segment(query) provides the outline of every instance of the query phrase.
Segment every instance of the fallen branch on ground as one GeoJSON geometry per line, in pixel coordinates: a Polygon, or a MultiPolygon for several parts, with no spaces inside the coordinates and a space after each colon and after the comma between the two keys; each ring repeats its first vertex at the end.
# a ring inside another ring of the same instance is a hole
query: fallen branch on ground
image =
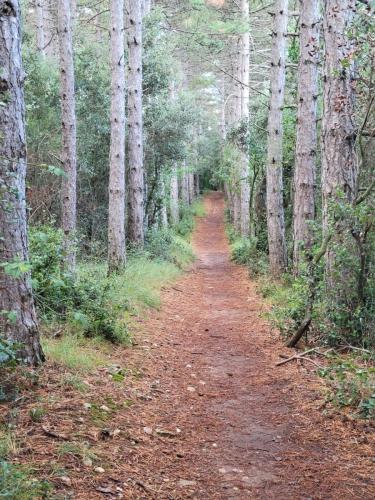
{"type": "Polygon", "coordinates": [[[277,363],[276,362],[276,366],[280,366],[291,361],[295,359],[301,359],[308,354],[313,352],[317,350],[314,348],[312,348],[302,353],[294,355],[277,363]]]}

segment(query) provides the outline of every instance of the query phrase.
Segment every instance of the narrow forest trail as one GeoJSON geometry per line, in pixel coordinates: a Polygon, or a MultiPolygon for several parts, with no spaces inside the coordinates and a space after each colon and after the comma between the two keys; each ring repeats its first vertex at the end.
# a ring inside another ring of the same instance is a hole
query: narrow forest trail
{"type": "Polygon", "coordinates": [[[142,325],[135,356],[145,375],[140,383],[145,401],[134,405],[127,420],[132,429],[141,429],[137,445],[119,466],[140,480],[128,498],[144,498],[249,499],[256,498],[303,499],[374,498],[374,484],[370,484],[372,462],[371,447],[366,437],[366,429],[352,428],[350,423],[322,417],[320,407],[323,399],[317,390],[318,380],[308,369],[291,364],[275,368],[279,353],[284,349],[265,321],[259,318],[264,306],[248,277],[247,270],[230,262],[223,220],[224,201],[219,193],[211,193],[205,199],[206,217],[199,221],[192,241],[198,259],[193,269],[174,286],[164,292],[162,310],[154,313],[142,325]]]}

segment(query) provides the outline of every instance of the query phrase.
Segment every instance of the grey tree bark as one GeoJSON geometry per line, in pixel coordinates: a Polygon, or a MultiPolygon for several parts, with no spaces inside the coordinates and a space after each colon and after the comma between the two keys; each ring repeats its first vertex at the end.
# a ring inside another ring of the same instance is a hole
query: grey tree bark
{"type": "Polygon", "coordinates": [[[188,205],[190,200],[189,195],[189,180],[188,173],[186,169],[186,163],[184,160],[184,165],[181,178],[181,187],[180,191],[181,197],[183,204],[188,205]]]}
{"type": "Polygon", "coordinates": [[[27,240],[25,188],[26,166],[25,111],[23,84],[25,76],[22,64],[21,52],[20,5],[19,0],[0,0],[0,179],[0,299],[0,336],[20,344],[19,355],[24,362],[37,366],[44,358],[39,339],[39,333],[32,292],[30,274],[20,269],[18,274],[8,272],[6,264],[24,264],[28,262],[28,244],[27,240]]]}
{"type": "Polygon", "coordinates": [[[178,185],[177,166],[175,163],[172,168],[172,174],[170,184],[170,216],[172,225],[176,225],[179,221],[179,200],[178,185]]]}
{"type": "Polygon", "coordinates": [[[249,212],[250,208],[249,161],[249,156],[247,146],[247,141],[249,125],[249,92],[250,70],[250,35],[249,31],[250,27],[249,8],[249,4],[248,0],[240,0],[240,7],[242,20],[246,27],[245,31],[242,35],[240,41],[240,50],[239,77],[241,84],[239,88],[239,116],[241,125],[245,131],[244,144],[240,152],[240,160],[241,164],[240,171],[240,230],[242,236],[249,236],[250,226],[250,216],[249,212]]]}
{"type": "MultiPolygon", "coordinates": [[[[355,147],[356,127],[354,121],[354,84],[353,57],[355,53],[353,42],[348,36],[348,30],[353,19],[356,4],[354,0],[343,0],[339,3],[335,0],[325,0],[323,29],[325,46],[324,81],[324,108],[322,124],[322,187],[323,209],[323,229],[325,236],[329,232],[334,213],[333,203],[339,199],[339,192],[343,193],[347,202],[351,203],[355,199],[357,190],[358,165],[355,147]]],[[[335,260],[335,253],[329,248],[326,254],[327,282],[335,281],[331,277],[335,260]]]]}
{"type": "Polygon", "coordinates": [[[60,84],[61,106],[62,134],[62,159],[65,175],[62,180],[61,195],[61,219],[64,236],[64,249],[65,253],[64,264],[65,268],[69,273],[74,274],[76,261],[75,241],[76,235],[76,160],[76,126],[74,72],[71,16],[70,4],[70,0],[58,0],[58,26],[60,61],[60,84]]]}
{"type": "Polygon", "coordinates": [[[294,274],[298,274],[302,250],[311,248],[313,242],[311,223],[315,216],[315,179],[317,148],[317,130],[316,126],[317,114],[318,81],[319,43],[319,0],[312,0],[308,2],[300,0],[300,57],[298,71],[298,91],[297,100],[298,104],[297,117],[295,169],[294,174],[293,234],[294,238],[293,257],[294,274]]]}
{"type": "Polygon", "coordinates": [[[200,178],[198,173],[195,173],[194,176],[194,194],[195,198],[198,198],[200,194],[200,178]]]}
{"type": "Polygon", "coordinates": [[[163,228],[167,228],[168,226],[168,218],[167,205],[166,192],[165,185],[165,181],[162,177],[160,180],[160,196],[162,201],[161,202],[160,219],[161,227],[163,228]]]}
{"type": "Polygon", "coordinates": [[[128,233],[129,241],[137,246],[142,247],[144,243],[144,177],[143,154],[143,145],[142,70],[142,15],[141,2],[138,0],[127,0],[126,4],[127,8],[127,19],[126,24],[128,55],[128,164],[128,233]]]}
{"type": "Polygon", "coordinates": [[[287,264],[287,254],[285,236],[285,228],[283,202],[283,181],[282,148],[283,131],[282,124],[282,110],[284,101],[286,56],[286,35],[288,23],[288,0],[276,0],[275,5],[272,38],[271,61],[271,71],[270,78],[271,82],[268,127],[267,162],[267,218],[269,258],[270,270],[273,276],[278,276],[286,270],[287,264]]]}
{"type": "Polygon", "coordinates": [[[108,272],[114,272],[123,267],[126,261],[125,234],[125,91],[124,28],[124,0],[111,0],[111,75],[111,136],[110,153],[109,186],[108,233],[108,272]]]}
{"type": "Polygon", "coordinates": [[[45,54],[45,47],[46,43],[45,38],[45,34],[44,11],[44,0],[36,0],[35,4],[36,14],[36,43],[37,49],[40,54],[44,56],[45,54]]]}
{"type": "Polygon", "coordinates": [[[189,171],[188,177],[189,195],[189,204],[191,205],[194,201],[195,196],[194,179],[194,173],[190,172],[189,171]]]}
{"type": "Polygon", "coordinates": [[[152,7],[152,0],[142,0],[142,10],[143,16],[146,16],[150,14],[152,7]]]}

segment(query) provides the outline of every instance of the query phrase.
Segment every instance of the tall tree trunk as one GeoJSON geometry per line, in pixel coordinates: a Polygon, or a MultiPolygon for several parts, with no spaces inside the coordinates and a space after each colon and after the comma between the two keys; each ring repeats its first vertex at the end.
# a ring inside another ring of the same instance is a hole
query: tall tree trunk
{"type": "MultiPolygon", "coordinates": [[[[342,194],[349,203],[353,202],[356,195],[357,186],[358,166],[355,148],[356,127],[354,121],[354,103],[353,56],[355,52],[353,42],[348,36],[348,30],[352,21],[355,10],[355,0],[343,0],[339,3],[335,0],[325,0],[324,25],[325,56],[324,71],[324,108],[322,124],[322,186],[323,208],[323,230],[326,236],[334,219],[334,209],[332,205],[342,194]]],[[[327,279],[328,285],[333,284],[334,280],[332,276],[335,260],[335,253],[329,248],[326,255],[327,279]]],[[[336,233],[334,240],[340,237],[336,233]]]]}
{"type": "Polygon", "coordinates": [[[189,194],[189,204],[191,205],[194,201],[195,196],[194,181],[194,175],[193,173],[189,173],[188,176],[189,194]]]}
{"type": "Polygon", "coordinates": [[[128,182],[128,223],[129,241],[137,246],[142,247],[144,243],[144,178],[143,155],[143,142],[142,65],[142,17],[141,2],[138,0],[127,0],[127,24],[128,66],[128,182]]]}
{"type": "Polygon", "coordinates": [[[160,219],[161,227],[164,228],[168,228],[168,221],[167,206],[166,193],[165,186],[165,182],[163,178],[161,178],[160,181],[160,194],[161,200],[160,219]]]}
{"type": "Polygon", "coordinates": [[[117,271],[124,265],[126,260],[125,237],[125,92],[124,29],[124,0],[111,0],[111,134],[110,157],[109,194],[108,229],[108,268],[109,272],[117,271]]]}
{"type": "Polygon", "coordinates": [[[28,262],[28,248],[26,224],[25,182],[26,170],[25,110],[23,84],[25,77],[22,64],[21,53],[20,8],[19,0],[0,0],[0,64],[1,70],[0,83],[0,183],[2,187],[0,201],[0,336],[20,344],[19,355],[27,364],[38,365],[44,358],[39,339],[39,334],[31,286],[30,273],[20,269],[18,274],[7,272],[6,263],[21,265],[28,262]]]}
{"type": "Polygon", "coordinates": [[[240,231],[243,237],[249,236],[250,224],[250,216],[249,212],[250,208],[249,162],[248,145],[249,111],[249,94],[250,60],[249,7],[248,0],[240,0],[241,17],[246,28],[241,37],[240,44],[240,62],[239,66],[240,94],[239,104],[240,110],[239,114],[241,127],[245,132],[243,139],[243,146],[240,152],[241,169],[240,174],[240,231]]]}
{"type": "Polygon", "coordinates": [[[200,178],[198,173],[195,173],[194,176],[194,192],[195,198],[198,198],[200,194],[200,178]]]}
{"type": "Polygon", "coordinates": [[[40,54],[44,56],[45,54],[45,44],[46,46],[45,38],[45,34],[44,11],[44,0],[36,0],[35,6],[36,10],[36,43],[37,49],[40,54]]]}
{"type": "Polygon", "coordinates": [[[62,159],[65,175],[62,181],[61,196],[61,215],[62,227],[64,235],[64,244],[65,256],[64,265],[67,272],[74,274],[75,270],[76,253],[75,249],[76,229],[76,127],[75,101],[74,72],[71,17],[70,4],[70,0],[58,0],[58,25],[60,60],[60,83],[61,105],[62,133],[62,159]]]}
{"type": "Polygon", "coordinates": [[[282,153],[283,140],[282,111],[284,101],[286,56],[286,35],[288,23],[288,0],[276,0],[275,5],[272,38],[271,63],[271,89],[268,124],[267,179],[267,215],[268,237],[270,271],[275,276],[282,274],[287,269],[287,254],[285,236],[285,228],[283,202],[283,176],[282,153]]]}
{"type": "Polygon", "coordinates": [[[310,249],[312,244],[312,229],[310,224],[315,216],[315,178],[317,147],[317,131],[316,127],[317,111],[318,83],[319,37],[319,15],[318,0],[312,0],[308,2],[300,0],[300,56],[298,72],[298,100],[296,143],[296,154],[294,178],[293,232],[294,236],[293,264],[295,274],[298,274],[302,248],[310,249]]]}
{"type": "Polygon", "coordinates": [[[186,161],[184,161],[184,165],[181,180],[181,187],[180,191],[181,195],[181,199],[184,205],[189,205],[189,187],[188,174],[186,171],[186,161]]]}
{"type": "Polygon", "coordinates": [[[175,163],[172,168],[172,174],[170,184],[170,216],[172,225],[178,224],[179,220],[179,208],[178,185],[177,166],[175,163]]]}

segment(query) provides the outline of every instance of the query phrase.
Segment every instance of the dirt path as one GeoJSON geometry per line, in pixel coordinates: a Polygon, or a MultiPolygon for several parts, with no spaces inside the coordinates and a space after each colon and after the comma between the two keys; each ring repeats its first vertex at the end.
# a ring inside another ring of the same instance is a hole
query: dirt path
{"type": "Polygon", "coordinates": [[[145,427],[145,436],[128,464],[130,472],[135,470],[143,478],[145,489],[131,494],[134,498],[152,496],[156,498],[244,499],[260,498],[301,499],[375,498],[374,484],[370,485],[371,469],[374,464],[366,429],[352,429],[351,424],[322,417],[320,408],[322,401],[316,389],[318,383],[311,371],[291,365],[275,368],[278,353],[283,350],[280,342],[260,316],[264,307],[248,277],[246,269],[231,263],[223,223],[224,199],[218,194],[210,194],[205,201],[207,216],[199,222],[193,241],[198,260],[195,268],[174,287],[165,291],[162,311],[152,315],[143,326],[146,341],[140,348],[143,358],[140,365],[147,371],[145,383],[150,389],[150,400],[136,410],[140,424],[145,427]]]}
{"type": "Polygon", "coordinates": [[[279,352],[288,352],[260,315],[265,306],[249,280],[247,270],[230,262],[228,245],[224,233],[222,196],[214,193],[205,198],[207,216],[199,221],[192,241],[198,258],[190,273],[186,273],[176,285],[164,291],[161,311],[153,311],[147,320],[138,319],[137,343],[133,349],[118,348],[115,354],[108,352],[108,364],[119,364],[126,378],[113,379],[111,368],[99,369],[87,375],[83,393],[63,382],[63,367],[48,362],[41,370],[39,383],[23,395],[22,404],[11,414],[6,412],[2,421],[17,421],[19,447],[14,460],[34,468],[38,476],[54,483],[58,494],[52,498],[72,498],[80,500],[115,499],[224,499],[296,499],[300,500],[375,499],[374,472],[374,434],[366,425],[335,417],[323,416],[319,381],[309,366],[298,366],[292,363],[276,368],[279,352]],[[30,418],[31,411],[42,402],[46,411],[42,421],[30,418]]]}

